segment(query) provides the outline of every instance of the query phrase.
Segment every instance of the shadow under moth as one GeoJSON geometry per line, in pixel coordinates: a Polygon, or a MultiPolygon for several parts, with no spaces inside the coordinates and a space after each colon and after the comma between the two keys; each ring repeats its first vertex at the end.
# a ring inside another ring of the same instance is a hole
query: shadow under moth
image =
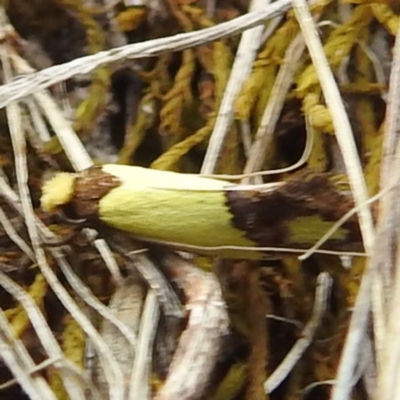
{"type": "MultiPolygon", "coordinates": [[[[286,254],[285,249],[308,249],[342,217],[353,208],[353,200],[337,188],[326,175],[314,175],[280,184],[261,186],[241,185],[197,175],[155,170],[138,167],[109,164],[91,167],[79,173],[59,173],[44,184],[41,202],[43,210],[48,212],[61,211],[70,218],[84,219],[86,226],[95,228],[104,224],[129,233],[143,241],[163,244],[192,252],[228,258],[275,258],[280,254],[286,254]]],[[[321,248],[325,250],[362,252],[363,247],[357,218],[353,216],[334,232],[321,248]]]]}

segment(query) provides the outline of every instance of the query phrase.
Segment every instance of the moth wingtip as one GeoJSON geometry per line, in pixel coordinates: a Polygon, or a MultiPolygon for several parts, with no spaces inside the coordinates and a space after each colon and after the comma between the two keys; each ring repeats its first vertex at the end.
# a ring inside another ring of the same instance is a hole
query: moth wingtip
{"type": "Polygon", "coordinates": [[[51,212],[58,207],[63,205],[67,203],[72,199],[74,191],[74,183],[76,176],[70,173],[58,173],[52,178],[46,182],[44,184],[42,188],[41,205],[42,209],[47,212],[51,212]]]}

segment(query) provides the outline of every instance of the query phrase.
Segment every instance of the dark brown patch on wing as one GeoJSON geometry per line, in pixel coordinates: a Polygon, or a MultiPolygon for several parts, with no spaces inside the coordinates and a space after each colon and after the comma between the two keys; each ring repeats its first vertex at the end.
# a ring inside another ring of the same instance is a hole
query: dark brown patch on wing
{"type": "MultiPolygon", "coordinates": [[[[307,248],[315,243],[295,243],[291,240],[288,226],[288,222],[304,216],[317,216],[325,221],[332,221],[332,224],[353,208],[353,200],[338,191],[325,175],[319,175],[303,180],[296,180],[290,181],[278,188],[271,191],[256,191],[250,192],[227,191],[227,204],[233,216],[231,221],[235,227],[245,232],[247,238],[255,242],[261,247],[284,247],[307,248]]],[[[324,244],[323,248],[333,250],[362,250],[362,242],[357,218],[353,217],[342,226],[348,233],[343,240],[331,239],[324,244]]],[[[321,236],[327,232],[323,231],[321,236]]]]}
{"type": "Polygon", "coordinates": [[[72,200],[63,207],[63,209],[66,215],[71,218],[83,218],[89,221],[98,221],[98,216],[99,200],[111,190],[121,184],[120,180],[116,177],[103,171],[101,167],[95,166],[78,173],[78,174],[75,180],[74,187],[74,194],[72,200]]]}

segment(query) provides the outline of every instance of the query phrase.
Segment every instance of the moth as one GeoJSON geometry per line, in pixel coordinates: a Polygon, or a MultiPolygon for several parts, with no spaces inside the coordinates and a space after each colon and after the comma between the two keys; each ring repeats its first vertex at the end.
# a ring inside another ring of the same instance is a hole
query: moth
{"type": "MultiPolygon", "coordinates": [[[[130,233],[142,241],[162,244],[192,252],[228,258],[259,259],[265,257],[276,257],[276,253],[286,254],[289,249],[301,250],[310,248],[337,221],[353,208],[353,200],[335,186],[326,175],[314,175],[277,185],[264,186],[245,186],[198,175],[155,170],[138,167],[108,164],[101,166],[94,166],[79,173],[59,173],[44,184],[41,200],[43,210],[49,212],[61,211],[70,218],[84,219],[86,225],[94,228],[105,225],[130,233]]],[[[336,230],[324,244],[323,249],[335,251],[362,251],[362,242],[357,217],[352,217],[336,230]]]]}

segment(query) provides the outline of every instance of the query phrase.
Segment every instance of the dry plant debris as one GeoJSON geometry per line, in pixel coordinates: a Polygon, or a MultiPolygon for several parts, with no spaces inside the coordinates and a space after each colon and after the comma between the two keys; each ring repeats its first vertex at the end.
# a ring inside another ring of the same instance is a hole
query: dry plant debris
{"type": "Polygon", "coordinates": [[[7,0],[0,2],[1,123],[0,148],[0,399],[139,399],[286,400],[290,399],[397,400],[400,352],[399,327],[400,282],[398,180],[399,163],[400,7],[396,0],[282,0],[268,4],[262,0],[154,0],[150,1],[68,0],[7,0]],[[227,175],[246,184],[281,182],[308,174],[329,174],[339,191],[354,199],[353,217],[357,214],[366,254],[361,257],[316,254],[323,239],[301,257],[280,257],[261,261],[220,259],[179,253],[138,243],[122,233],[98,235],[94,230],[77,228],[40,209],[41,184],[56,171],[73,171],[104,163],[119,163],[180,172],[227,175]]]}

